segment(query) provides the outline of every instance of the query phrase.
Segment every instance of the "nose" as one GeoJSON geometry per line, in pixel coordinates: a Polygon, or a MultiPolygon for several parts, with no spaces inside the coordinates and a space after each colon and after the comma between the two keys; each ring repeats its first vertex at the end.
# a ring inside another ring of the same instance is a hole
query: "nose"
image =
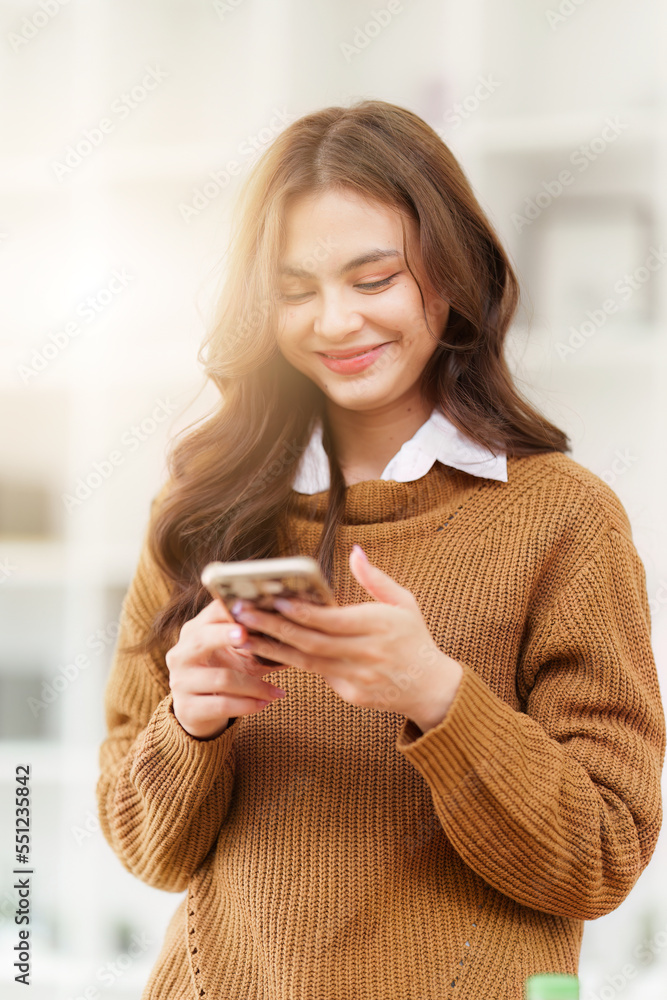
{"type": "Polygon", "coordinates": [[[313,324],[314,332],[324,338],[334,340],[342,338],[347,334],[356,332],[363,327],[363,317],[346,303],[344,293],[333,291],[325,291],[320,297],[313,324]]]}

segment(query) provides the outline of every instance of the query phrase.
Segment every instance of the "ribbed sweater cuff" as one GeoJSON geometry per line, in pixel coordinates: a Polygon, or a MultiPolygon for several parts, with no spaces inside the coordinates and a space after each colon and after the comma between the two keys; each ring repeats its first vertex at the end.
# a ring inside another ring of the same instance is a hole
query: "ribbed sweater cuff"
{"type": "Polygon", "coordinates": [[[462,663],[463,674],[453,702],[443,720],[423,734],[411,719],[406,719],[397,736],[396,747],[420,772],[427,782],[444,793],[456,787],[466,775],[488,760],[498,743],[502,741],[502,730],[507,723],[512,724],[508,717],[514,710],[497,697],[469,665],[462,663]]]}
{"type": "Polygon", "coordinates": [[[130,772],[130,779],[140,791],[147,791],[146,785],[155,785],[163,789],[168,787],[171,779],[177,783],[176,787],[187,787],[189,777],[201,788],[210,786],[218,775],[231,751],[237,730],[236,719],[230,721],[226,729],[215,739],[199,740],[185,731],[173,713],[173,695],[170,691],[156,708],[143,733],[136,751],[134,764],[130,772]]]}

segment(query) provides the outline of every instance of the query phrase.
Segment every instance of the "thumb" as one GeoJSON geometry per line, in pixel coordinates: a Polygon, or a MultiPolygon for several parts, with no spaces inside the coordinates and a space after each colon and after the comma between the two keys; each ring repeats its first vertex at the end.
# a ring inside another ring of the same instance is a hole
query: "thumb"
{"type": "Polygon", "coordinates": [[[352,548],[349,559],[350,568],[355,578],[375,599],[383,603],[399,606],[406,606],[412,603],[412,595],[392,578],[378,567],[371,563],[361,547],[355,543],[352,548]]]}

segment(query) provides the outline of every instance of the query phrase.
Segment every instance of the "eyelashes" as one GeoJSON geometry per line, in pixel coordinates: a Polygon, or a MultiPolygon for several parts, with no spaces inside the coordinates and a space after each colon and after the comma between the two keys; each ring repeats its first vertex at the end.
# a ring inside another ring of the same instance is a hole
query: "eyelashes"
{"type": "MultiPolygon", "coordinates": [[[[384,288],[390,287],[394,280],[401,272],[399,271],[384,279],[375,282],[359,283],[353,287],[367,291],[373,291],[384,288]]],[[[283,301],[292,302],[297,302],[305,298],[311,294],[310,292],[296,293],[291,295],[285,294],[281,296],[283,301]]]]}
{"type": "Polygon", "coordinates": [[[359,284],[354,287],[368,289],[372,290],[381,287],[387,287],[400,272],[397,273],[379,281],[368,283],[359,284]]]}

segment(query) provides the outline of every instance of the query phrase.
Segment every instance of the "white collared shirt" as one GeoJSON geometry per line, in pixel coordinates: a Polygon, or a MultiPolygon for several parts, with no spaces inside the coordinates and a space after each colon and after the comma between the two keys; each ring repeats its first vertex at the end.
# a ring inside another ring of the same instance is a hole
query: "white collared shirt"
{"type": "MultiPolygon", "coordinates": [[[[400,449],[388,463],[380,476],[382,480],[405,482],[416,480],[425,475],[437,461],[475,476],[507,482],[507,469],[506,454],[500,451],[496,458],[491,451],[469,439],[455,427],[438,407],[434,407],[430,417],[400,449]]],[[[329,460],[322,443],[322,423],[318,421],[300,461],[292,486],[297,493],[310,494],[328,490],[330,485],[329,460]]]]}

